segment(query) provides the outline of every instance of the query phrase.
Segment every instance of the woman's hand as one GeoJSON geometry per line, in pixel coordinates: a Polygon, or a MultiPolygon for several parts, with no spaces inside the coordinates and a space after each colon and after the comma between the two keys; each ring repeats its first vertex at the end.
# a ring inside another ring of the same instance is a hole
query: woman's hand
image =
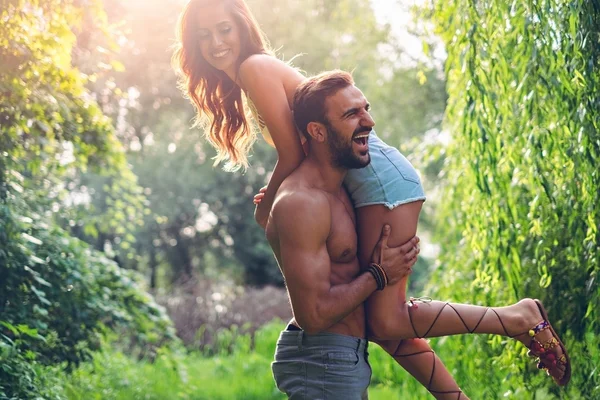
{"type": "Polygon", "coordinates": [[[259,193],[254,196],[253,202],[256,206],[254,217],[257,222],[263,229],[266,229],[266,226],[270,212],[270,209],[261,204],[267,190],[267,185],[259,190],[259,193]]]}
{"type": "Polygon", "coordinates": [[[263,186],[259,191],[259,193],[254,196],[253,202],[256,206],[257,205],[261,202],[265,195],[266,189],[267,191],[267,186],[263,186]]]}
{"type": "Polygon", "coordinates": [[[262,230],[266,229],[266,226],[269,218],[270,212],[270,208],[267,208],[264,203],[258,202],[255,211],[254,215],[256,222],[264,229],[262,230]]]}

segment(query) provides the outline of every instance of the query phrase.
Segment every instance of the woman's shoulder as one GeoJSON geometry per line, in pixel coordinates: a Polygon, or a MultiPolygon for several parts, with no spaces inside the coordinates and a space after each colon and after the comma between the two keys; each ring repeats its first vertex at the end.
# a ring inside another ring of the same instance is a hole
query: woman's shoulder
{"type": "Polygon", "coordinates": [[[270,73],[281,71],[288,66],[280,60],[274,56],[267,54],[253,54],[247,58],[240,64],[239,71],[242,76],[258,72],[264,74],[266,70],[270,73]]]}
{"type": "Polygon", "coordinates": [[[266,54],[254,54],[245,59],[240,65],[239,71],[242,82],[249,78],[254,78],[258,76],[266,78],[278,79],[286,81],[290,80],[299,81],[304,79],[304,77],[296,68],[272,55],[266,54]]]}

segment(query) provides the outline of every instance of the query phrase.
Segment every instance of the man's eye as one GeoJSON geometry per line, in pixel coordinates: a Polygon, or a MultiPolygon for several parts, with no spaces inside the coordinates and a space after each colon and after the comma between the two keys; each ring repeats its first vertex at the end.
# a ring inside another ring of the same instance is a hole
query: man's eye
{"type": "Polygon", "coordinates": [[[373,109],[372,108],[370,104],[367,104],[365,108],[366,111],[369,112],[373,109]]]}

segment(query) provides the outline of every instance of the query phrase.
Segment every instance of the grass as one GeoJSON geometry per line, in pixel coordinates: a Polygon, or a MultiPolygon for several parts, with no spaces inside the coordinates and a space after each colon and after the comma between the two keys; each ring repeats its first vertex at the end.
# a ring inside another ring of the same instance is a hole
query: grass
{"type": "Polygon", "coordinates": [[[257,354],[250,354],[243,357],[237,356],[204,358],[198,353],[189,355],[177,366],[167,359],[161,359],[154,363],[136,362],[121,354],[105,354],[97,356],[94,363],[78,370],[69,380],[67,391],[68,398],[75,400],[125,400],[140,399],[155,400],[175,399],[206,400],[245,399],[249,400],[268,399],[283,399],[274,386],[268,366],[269,360],[257,354]]]}
{"type": "MultiPolygon", "coordinates": [[[[137,361],[121,353],[109,351],[97,354],[93,362],[82,366],[69,376],[63,376],[66,398],[73,400],[167,400],[171,399],[196,400],[277,400],[286,398],[275,387],[270,368],[276,340],[283,323],[278,321],[267,325],[257,332],[252,347],[249,335],[236,335],[225,331],[220,339],[221,350],[209,357],[196,350],[183,355],[162,354],[153,362],[137,361]]],[[[506,343],[488,353],[490,348],[488,338],[483,336],[468,336],[433,340],[432,344],[465,391],[472,399],[547,400],[597,398],[581,396],[581,389],[587,384],[578,379],[565,390],[559,390],[551,384],[548,378],[531,366],[524,370],[500,356],[506,343]],[[525,384],[524,375],[529,377],[529,384],[525,384]]],[[[372,345],[369,350],[373,376],[369,392],[369,400],[429,400],[434,398],[400,367],[378,346],[372,345]]],[[[597,341],[590,335],[590,345],[596,346],[597,341]]],[[[597,354],[592,354],[591,359],[598,359],[597,354]]]]}
{"type": "MultiPolygon", "coordinates": [[[[254,346],[251,351],[249,337],[243,335],[236,337],[225,331],[220,341],[221,347],[227,350],[208,358],[197,351],[179,357],[166,355],[161,355],[154,362],[136,361],[121,353],[109,351],[97,354],[93,362],[82,366],[66,379],[66,393],[69,400],[132,400],[136,399],[153,400],[177,399],[194,400],[277,400],[287,398],[275,388],[270,368],[276,342],[282,323],[276,322],[266,326],[256,333],[254,346]]],[[[392,365],[388,356],[374,344],[370,349],[370,357],[374,372],[384,379],[375,379],[369,391],[371,400],[406,399],[404,393],[412,393],[412,399],[430,399],[424,389],[397,366],[392,365]],[[398,378],[402,381],[403,385],[398,385],[398,378]],[[396,372],[401,374],[395,377],[396,372]],[[402,378],[403,373],[407,379],[402,378]]]]}

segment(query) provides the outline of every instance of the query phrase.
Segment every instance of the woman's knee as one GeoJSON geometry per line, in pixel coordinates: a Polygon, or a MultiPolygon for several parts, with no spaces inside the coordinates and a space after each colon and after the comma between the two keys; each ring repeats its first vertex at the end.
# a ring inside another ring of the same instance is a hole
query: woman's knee
{"type": "Polygon", "coordinates": [[[407,312],[406,307],[400,307],[400,309],[395,312],[390,312],[390,308],[380,308],[374,313],[368,313],[368,327],[370,336],[383,340],[404,339],[414,337],[409,318],[407,312]]]}

